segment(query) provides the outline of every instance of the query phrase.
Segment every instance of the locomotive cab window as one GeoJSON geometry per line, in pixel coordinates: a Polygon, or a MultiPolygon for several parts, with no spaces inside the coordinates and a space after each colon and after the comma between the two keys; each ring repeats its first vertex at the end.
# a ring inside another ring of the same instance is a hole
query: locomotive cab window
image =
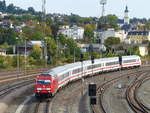
{"type": "Polygon", "coordinates": [[[37,84],[50,84],[52,82],[49,80],[37,80],[37,84]]]}

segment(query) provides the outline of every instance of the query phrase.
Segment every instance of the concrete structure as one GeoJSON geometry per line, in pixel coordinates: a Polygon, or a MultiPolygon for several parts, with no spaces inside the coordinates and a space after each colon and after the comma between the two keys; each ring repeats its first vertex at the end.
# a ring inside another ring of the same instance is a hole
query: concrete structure
{"type": "Polygon", "coordinates": [[[59,29],[58,34],[63,34],[67,36],[76,40],[82,39],[84,35],[84,28],[83,27],[79,27],[75,25],[69,28],[67,26],[66,28],[64,27],[65,28],[60,30],[59,29]]]}
{"type": "Polygon", "coordinates": [[[145,56],[148,55],[148,49],[147,45],[140,45],[139,48],[140,54],[141,56],[145,56]]]}
{"type": "Polygon", "coordinates": [[[136,43],[134,44],[139,43],[139,44],[142,43],[144,41],[150,41],[150,31],[141,31],[135,30],[133,31],[129,31],[127,35],[128,42],[131,44],[132,43],[136,43]]]}
{"type": "Polygon", "coordinates": [[[109,29],[106,31],[94,31],[94,37],[101,40],[99,41],[103,44],[108,37],[116,37],[120,38],[121,42],[122,41],[126,38],[127,35],[125,31],[123,30],[116,31],[112,28],[113,29],[109,29]]]}
{"type": "Polygon", "coordinates": [[[126,8],[124,12],[124,24],[129,24],[129,17],[128,12],[129,14],[128,7],[127,5],[126,8]]]}

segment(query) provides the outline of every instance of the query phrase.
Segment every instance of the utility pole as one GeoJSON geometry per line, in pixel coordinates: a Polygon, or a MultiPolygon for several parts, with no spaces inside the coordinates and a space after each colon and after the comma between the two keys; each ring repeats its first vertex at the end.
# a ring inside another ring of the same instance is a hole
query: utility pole
{"type": "Polygon", "coordinates": [[[18,71],[17,78],[19,78],[20,67],[19,66],[19,39],[20,38],[16,37],[17,43],[17,67],[18,71]]]}
{"type": "MultiPolygon", "coordinates": [[[[43,29],[44,36],[46,33],[45,34],[46,23],[43,22],[46,22],[46,10],[45,6],[46,4],[46,0],[42,0],[42,15],[43,29]]],[[[47,58],[48,60],[47,51],[47,38],[45,38],[45,43],[44,54],[45,58],[44,56],[45,60],[45,67],[47,67],[47,58]]]]}
{"type": "Polygon", "coordinates": [[[83,97],[84,89],[84,74],[83,61],[83,57],[84,57],[82,53],[80,55],[81,68],[81,74],[82,72],[81,76],[82,82],[82,87],[81,94],[83,97]]]}
{"type": "Polygon", "coordinates": [[[26,76],[26,71],[27,59],[27,48],[26,37],[25,39],[25,52],[24,56],[25,60],[25,74],[26,76]]]}
{"type": "Polygon", "coordinates": [[[42,11],[43,15],[42,13],[42,18],[45,19],[46,9],[45,10],[46,0],[42,0],[42,11]]]}

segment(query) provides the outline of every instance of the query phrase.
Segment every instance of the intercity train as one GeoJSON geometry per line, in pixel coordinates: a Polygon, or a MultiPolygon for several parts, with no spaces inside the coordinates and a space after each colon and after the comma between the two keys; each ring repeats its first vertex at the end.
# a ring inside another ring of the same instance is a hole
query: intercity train
{"type": "Polygon", "coordinates": [[[130,68],[137,67],[141,66],[141,60],[139,56],[133,55],[129,55],[131,56],[114,57],[106,58],[95,59],[94,62],[96,63],[92,63],[91,60],[87,60],[82,62],[78,62],[64,65],[65,66],[59,66],[49,70],[49,71],[43,73],[36,78],[35,89],[35,96],[38,98],[45,96],[48,97],[52,97],[58,90],[59,89],[69,83],[75,80],[80,79],[87,76],[93,75],[98,73],[107,72],[118,70],[125,68],[130,68]]]}

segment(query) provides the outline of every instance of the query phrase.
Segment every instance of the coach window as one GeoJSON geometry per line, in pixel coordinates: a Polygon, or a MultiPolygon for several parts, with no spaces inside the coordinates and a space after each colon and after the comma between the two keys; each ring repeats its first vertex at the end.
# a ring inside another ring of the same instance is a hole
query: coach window
{"type": "Polygon", "coordinates": [[[129,60],[125,60],[124,63],[127,63],[136,62],[136,59],[133,59],[129,60]]]}
{"type": "Polygon", "coordinates": [[[80,68],[73,70],[73,72],[71,73],[76,74],[81,72],[81,68],[80,68]]]}
{"type": "Polygon", "coordinates": [[[113,61],[115,62],[110,62],[106,63],[106,66],[115,65],[120,63],[117,61],[113,61]]]}
{"type": "Polygon", "coordinates": [[[90,66],[87,67],[88,71],[89,70],[93,68],[91,64],[90,66]]]}

